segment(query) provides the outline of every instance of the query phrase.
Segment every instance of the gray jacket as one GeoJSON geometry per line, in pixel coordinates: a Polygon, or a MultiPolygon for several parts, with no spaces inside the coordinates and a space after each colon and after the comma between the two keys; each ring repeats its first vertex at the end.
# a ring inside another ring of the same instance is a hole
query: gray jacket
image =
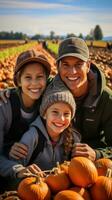
{"type": "Polygon", "coordinates": [[[10,176],[8,175],[13,176],[13,172],[12,168],[16,163],[17,165],[17,162],[12,160],[10,160],[7,158],[2,154],[3,144],[3,139],[5,135],[8,131],[11,125],[12,121],[12,111],[11,106],[9,98],[7,104],[2,102],[0,105],[0,175],[4,176],[5,177],[10,176]]]}
{"type": "MultiPolygon", "coordinates": [[[[32,123],[32,125],[37,126],[41,131],[45,137],[46,139],[43,151],[39,153],[33,162],[34,163],[38,165],[42,170],[53,169],[51,168],[55,167],[57,162],[62,163],[66,158],[66,160],[68,159],[64,156],[63,141],[63,133],[61,136],[59,141],[55,146],[53,149],[52,144],[47,133],[44,125],[39,115],[36,120],[32,123]]],[[[9,161],[12,162],[16,162],[11,168],[9,165],[8,174],[6,175],[10,176],[15,177],[18,172],[26,166],[28,165],[33,152],[38,144],[38,141],[39,137],[36,128],[31,126],[29,130],[23,135],[20,141],[20,143],[27,145],[28,149],[28,154],[26,158],[18,161],[9,161]]],[[[74,142],[80,142],[79,135],[77,135],[74,131],[74,142]]]]}

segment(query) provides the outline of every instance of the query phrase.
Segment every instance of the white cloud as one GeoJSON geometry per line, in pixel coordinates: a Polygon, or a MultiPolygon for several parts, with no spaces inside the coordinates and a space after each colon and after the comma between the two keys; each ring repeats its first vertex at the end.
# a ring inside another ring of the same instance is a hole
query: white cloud
{"type": "Polygon", "coordinates": [[[0,3],[0,8],[14,8],[21,9],[19,8],[26,9],[54,9],[52,8],[57,9],[55,8],[63,9],[61,8],[65,9],[63,8],[68,9],[73,9],[73,6],[67,5],[65,5],[61,3],[50,3],[34,2],[24,1],[12,0],[8,1],[10,0],[1,0],[0,3]]]}
{"type": "Polygon", "coordinates": [[[63,34],[72,33],[77,34],[82,33],[83,35],[87,35],[90,31],[92,27],[93,29],[97,23],[101,26],[104,36],[107,36],[112,35],[112,14],[107,11],[102,12],[104,13],[98,11],[91,8],[91,9],[87,7],[78,7],[67,5],[56,3],[55,4],[51,3],[33,2],[26,0],[27,1],[21,0],[0,0],[0,8],[9,8],[9,12],[11,8],[16,9],[16,8],[21,10],[21,8],[26,9],[37,9],[37,13],[35,14],[28,13],[27,15],[11,14],[3,15],[5,14],[0,15],[0,27],[0,31],[9,31],[13,30],[15,32],[17,31],[33,35],[37,33],[44,34],[48,34],[52,30],[57,34],[63,34]],[[48,13],[47,9],[51,9],[55,11],[54,13],[58,12],[55,14],[48,13]],[[66,14],[62,14],[58,13],[59,9],[63,11],[66,9],[66,14]],[[41,15],[38,14],[38,9],[42,9],[41,15]]]}
{"type": "Polygon", "coordinates": [[[94,21],[87,13],[85,15],[81,14],[76,14],[72,15],[72,14],[67,15],[63,15],[45,16],[28,16],[21,15],[17,16],[13,15],[6,16],[2,16],[2,21],[1,19],[0,24],[1,30],[11,31],[12,29],[15,33],[15,31],[22,32],[29,34],[33,34],[32,35],[37,33],[44,34],[49,34],[49,33],[52,29],[57,34],[75,33],[76,34],[83,33],[83,35],[85,35],[89,33],[92,27],[93,28],[94,28],[96,24],[100,24],[101,27],[104,34],[105,35],[111,35],[112,31],[112,29],[111,22],[108,22],[108,17],[106,14],[102,16],[97,14],[96,18],[100,20],[98,21],[99,20],[94,21]],[[106,17],[107,22],[105,24],[104,22],[106,17]],[[101,23],[100,21],[102,18],[103,16],[103,20],[101,23]]]}
{"type": "Polygon", "coordinates": [[[0,0],[0,8],[4,8],[5,10],[5,8],[14,9],[25,9],[23,10],[32,9],[39,9],[37,10],[42,9],[42,10],[53,9],[57,9],[57,11],[60,10],[65,11],[63,10],[74,11],[89,11],[91,10],[89,7],[89,9],[86,7],[76,6],[72,6],[69,4],[65,5],[67,4],[64,4],[64,2],[60,3],[52,3],[37,1],[39,2],[31,2],[30,0],[30,2],[27,0],[28,1],[14,0],[0,0]]]}

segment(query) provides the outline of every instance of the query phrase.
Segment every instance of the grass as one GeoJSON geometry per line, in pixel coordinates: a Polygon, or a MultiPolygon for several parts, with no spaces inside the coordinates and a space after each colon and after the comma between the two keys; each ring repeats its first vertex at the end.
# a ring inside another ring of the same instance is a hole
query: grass
{"type": "Polygon", "coordinates": [[[28,43],[23,45],[21,45],[17,47],[8,48],[2,51],[0,51],[0,59],[1,61],[5,59],[18,53],[22,53],[21,52],[26,50],[32,47],[36,44],[37,46],[37,43],[33,42],[28,43]]]}

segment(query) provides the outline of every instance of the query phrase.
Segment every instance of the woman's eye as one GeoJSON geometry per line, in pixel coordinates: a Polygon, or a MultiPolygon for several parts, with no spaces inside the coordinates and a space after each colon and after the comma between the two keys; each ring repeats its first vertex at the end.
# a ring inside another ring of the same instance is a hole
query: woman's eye
{"type": "Polygon", "coordinates": [[[40,75],[36,77],[38,78],[36,79],[41,79],[45,76],[42,75],[40,75]]]}
{"type": "Polygon", "coordinates": [[[24,77],[27,79],[31,79],[31,77],[29,76],[24,77]]]}
{"type": "Polygon", "coordinates": [[[70,66],[68,64],[64,63],[62,65],[64,68],[68,68],[70,66]]]}

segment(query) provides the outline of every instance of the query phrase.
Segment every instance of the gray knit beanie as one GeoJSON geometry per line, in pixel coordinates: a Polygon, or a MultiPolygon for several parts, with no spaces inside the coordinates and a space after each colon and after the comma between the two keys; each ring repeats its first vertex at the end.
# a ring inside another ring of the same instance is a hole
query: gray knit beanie
{"type": "Polygon", "coordinates": [[[55,103],[59,102],[63,102],[68,104],[71,108],[72,114],[72,118],[73,118],[75,114],[76,106],[74,98],[72,94],[69,90],[65,85],[59,76],[58,74],[54,79],[48,86],[43,96],[42,101],[40,108],[40,115],[43,117],[48,107],[49,107],[55,103]]]}

